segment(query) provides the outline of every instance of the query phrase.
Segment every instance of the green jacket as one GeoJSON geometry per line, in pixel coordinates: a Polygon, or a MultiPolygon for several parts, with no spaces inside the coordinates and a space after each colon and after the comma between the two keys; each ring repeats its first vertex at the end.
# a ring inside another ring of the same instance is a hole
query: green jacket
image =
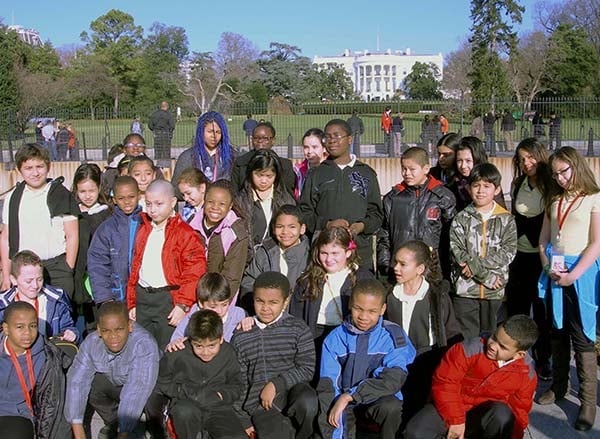
{"type": "Polygon", "coordinates": [[[452,256],[452,278],[457,296],[481,299],[502,299],[504,295],[504,289],[508,280],[509,265],[515,256],[517,248],[517,237],[516,224],[513,216],[500,205],[496,205],[491,217],[485,222],[472,203],[454,217],[450,231],[450,245],[452,256]],[[461,273],[461,263],[466,263],[473,274],[472,278],[468,279],[461,273]],[[502,281],[502,286],[495,290],[491,288],[498,278],[502,281]]]}

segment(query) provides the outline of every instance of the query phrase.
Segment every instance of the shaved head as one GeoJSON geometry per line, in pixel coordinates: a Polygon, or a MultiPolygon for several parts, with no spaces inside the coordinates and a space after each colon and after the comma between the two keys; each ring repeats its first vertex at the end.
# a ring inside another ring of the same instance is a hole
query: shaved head
{"type": "Polygon", "coordinates": [[[148,187],[146,191],[146,196],[150,193],[159,194],[164,194],[170,197],[175,197],[175,193],[174,188],[171,183],[165,180],[160,179],[158,180],[154,180],[148,187]]]}

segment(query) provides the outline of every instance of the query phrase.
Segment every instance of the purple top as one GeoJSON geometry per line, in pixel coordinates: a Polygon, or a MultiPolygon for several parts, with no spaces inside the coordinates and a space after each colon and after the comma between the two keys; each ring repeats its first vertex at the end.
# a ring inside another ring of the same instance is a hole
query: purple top
{"type": "MultiPolygon", "coordinates": [[[[224,339],[227,343],[230,341],[234,331],[241,320],[246,317],[245,311],[241,308],[231,305],[228,310],[225,321],[223,325],[224,339]]],[[[198,304],[196,302],[190,310],[177,326],[170,340],[172,342],[185,336],[187,327],[192,314],[199,310],[198,304]]]]}

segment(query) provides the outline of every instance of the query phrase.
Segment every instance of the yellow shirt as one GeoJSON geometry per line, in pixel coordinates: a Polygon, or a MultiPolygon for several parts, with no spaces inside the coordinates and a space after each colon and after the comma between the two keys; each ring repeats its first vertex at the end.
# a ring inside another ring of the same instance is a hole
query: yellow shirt
{"type": "MultiPolygon", "coordinates": [[[[572,256],[580,255],[590,242],[590,232],[591,214],[600,212],[600,193],[584,196],[576,200],[565,219],[559,236],[558,214],[559,200],[552,203],[550,215],[551,221],[551,242],[557,253],[572,256]]],[[[576,197],[572,196],[563,200],[561,212],[561,219],[576,197]]]]}

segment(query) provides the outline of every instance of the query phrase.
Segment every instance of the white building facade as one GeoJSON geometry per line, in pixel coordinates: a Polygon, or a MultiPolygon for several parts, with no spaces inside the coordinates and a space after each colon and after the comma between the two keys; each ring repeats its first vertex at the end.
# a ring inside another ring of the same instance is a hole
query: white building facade
{"type": "Polygon", "coordinates": [[[348,73],[352,81],[355,94],[360,96],[365,101],[383,101],[392,99],[396,91],[400,89],[405,78],[411,71],[413,66],[416,62],[425,63],[432,63],[437,66],[441,76],[443,72],[443,57],[441,53],[434,55],[412,55],[410,48],[403,51],[393,51],[378,52],[372,53],[367,50],[352,53],[347,49],[342,56],[314,56],[313,63],[324,66],[330,63],[342,65],[348,73]]]}

